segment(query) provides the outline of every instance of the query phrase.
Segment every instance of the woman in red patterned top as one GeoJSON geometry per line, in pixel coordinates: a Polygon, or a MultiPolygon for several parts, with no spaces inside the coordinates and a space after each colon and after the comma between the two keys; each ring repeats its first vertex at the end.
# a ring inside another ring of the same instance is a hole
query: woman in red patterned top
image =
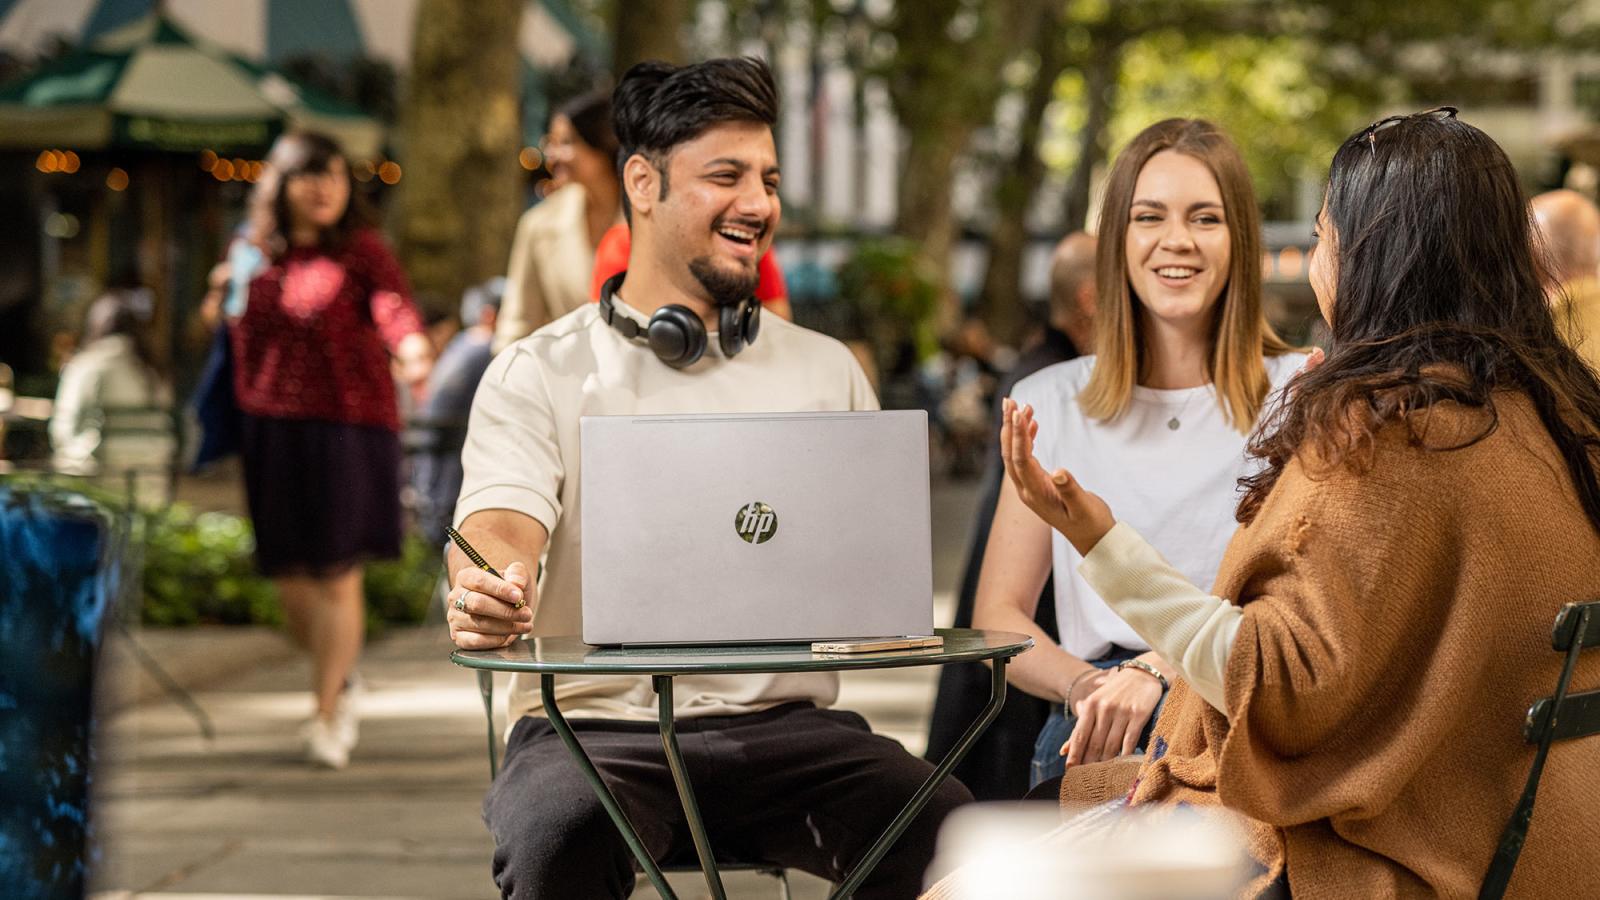
{"type": "Polygon", "coordinates": [[[398,412],[389,356],[395,356],[407,381],[424,381],[434,358],[403,272],[353,188],[348,163],[333,140],[314,133],[293,133],[277,140],[252,196],[247,239],[230,252],[237,283],[248,285],[242,310],[230,309],[235,393],[244,417],[242,444],[246,489],[256,536],[258,564],[277,586],[292,637],[313,656],[316,713],[306,729],[308,758],[317,763],[342,769],[356,740],[356,720],[348,690],[362,646],[364,626],[363,564],[367,559],[398,557],[400,537],[398,412]]]}

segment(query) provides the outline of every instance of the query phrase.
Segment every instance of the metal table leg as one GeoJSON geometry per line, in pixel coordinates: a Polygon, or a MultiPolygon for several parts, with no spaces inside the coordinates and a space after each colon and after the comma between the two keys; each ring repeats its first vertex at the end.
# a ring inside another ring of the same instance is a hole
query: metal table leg
{"type": "Polygon", "coordinates": [[[658,719],[663,746],[709,890],[714,900],[725,900],[726,896],[715,859],[677,741],[673,716],[673,677],[658,675],[652,677],[654,689],[658,695],[658,719]]]}
{"type": "Polygon", "coordinates": [[[541,694],[546,715],[574,759],[645,874],[664,900],[678,900],[660,869],[645,847],[614,795],[605,784],[592,762],[582,748],[568,722],[557,708],[553,674],[541,674],[541,694]]]}
{"type": "Polygon", "coordinates": [[[997,658],[992,661],[992,683],[990,700],[978,718],[968,729],[855,867],[829,896],[829,900],[849,897],[870,874],[877,864],[925,807],[932,795],[964,757],[978,738],[998,714],[1004,702],[1006,685],[1004,674],[1007,659],[997,658]]]}
{"type": "Polygon", "coordinates": [[[488,755],[491,772],[491,779],[497,776],[498,766],[498,750],[495,732],[493,704],[494,680],[492,671],[480,668],[476,673],[479,690],[484,705],[487,723],[488,743],[488,755]]]}

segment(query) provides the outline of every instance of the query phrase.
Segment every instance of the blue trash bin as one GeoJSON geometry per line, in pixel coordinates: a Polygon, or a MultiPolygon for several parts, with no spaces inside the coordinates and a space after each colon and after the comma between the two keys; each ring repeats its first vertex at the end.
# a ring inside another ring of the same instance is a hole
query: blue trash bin
{"type": "Polygon", "coordinates": [[[93,688],[96,664],[117,589],[122,554],[118,535],[125,532],[110,512],[82,495],[56,487],[0,483],[0,895],[9,898],[83,898],[93,853],[89,797],[92,786],[94,725],[93,688]]]}

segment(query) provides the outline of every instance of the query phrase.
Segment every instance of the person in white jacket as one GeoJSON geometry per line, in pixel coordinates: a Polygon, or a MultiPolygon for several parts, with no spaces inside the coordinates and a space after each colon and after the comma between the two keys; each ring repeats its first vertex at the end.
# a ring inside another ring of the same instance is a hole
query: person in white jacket
{"type": "Polygon", "coordinates": [[[495,352],[591,300],[589,285],[597,245],[609,228],[621,220],[621,187],[616,165],[617,141],[610,124],[611,112],[609,93],[593,92],[570,101],[553,115],[544,147],[555,190],[523,214],[517,225],[507,272],[507,284],[492,343],[495,352]]]}
{"type": "Polygon", "coordinates": [[[172,418],[173,392],[156,368],[141,335],[142,321],[123,292],[111,292],[97,299],[88,309],[83,345],[63,366],[50,427],[54,466],[61,471],[95,477],[119,484],[129,471],[134,473],[139,502],[150,503],[166,500],[177,444],[172,418]]]}

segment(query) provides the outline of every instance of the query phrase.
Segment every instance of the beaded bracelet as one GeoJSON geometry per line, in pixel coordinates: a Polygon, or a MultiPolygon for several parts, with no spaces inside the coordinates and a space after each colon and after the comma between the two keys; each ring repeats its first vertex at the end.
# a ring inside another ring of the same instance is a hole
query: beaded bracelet
{"type": "Polygon", "coordinates": [[[1092,667],[1082,672],[1072,680],[1065,697],[1065,710],[1068,714],[1072,714],[1072,696],[1078,684],[1086,678],[1104,671],[1096,667],[1092,667]]]}

